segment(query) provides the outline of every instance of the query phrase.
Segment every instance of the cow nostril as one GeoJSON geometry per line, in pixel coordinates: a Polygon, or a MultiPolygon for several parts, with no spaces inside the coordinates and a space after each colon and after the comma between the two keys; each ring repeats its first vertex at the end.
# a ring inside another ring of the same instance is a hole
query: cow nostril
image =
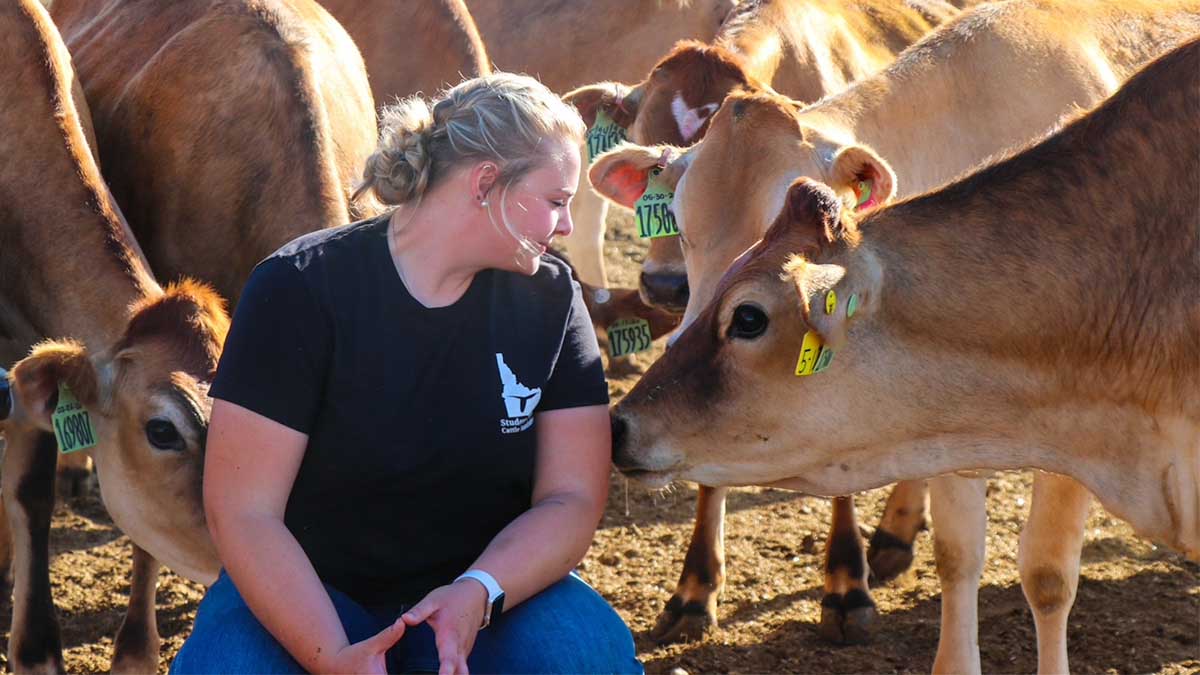
{"type": "Polygon", "coordinates": [[[627,424],[624,419],[615,415],[611,415],[611,422],[612,452],[613,461],[619,465],[618,456],[623,453],[627,432],[627,424]]]}
{"type": "Polygon", "coordinates": [[[686,306],[689,295],[689,289],[686,275],[674,273],[650,273],[642,272],[640,276],[640,284],[645,298],[650,304],[671,309],[679,309],[686,306]]]}

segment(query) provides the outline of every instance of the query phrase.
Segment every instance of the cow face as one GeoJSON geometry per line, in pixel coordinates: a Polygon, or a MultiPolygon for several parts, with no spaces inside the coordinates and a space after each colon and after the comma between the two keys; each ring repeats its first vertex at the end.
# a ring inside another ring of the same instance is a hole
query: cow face
{"type": "Polygon", "coordinates": [[[134,309],[124,337],[107,352],[95,354],[78,342],[67,340],[43,342],[13,368],[14,420],[24,420],[47,431],[53,431],[52,416],[59,399],[60,385],[65,385],[86,409],[98,442],[90,451],[96,464],[103,502],[117,524],[140,546],[187,578],[210,584],[220,566],[205,524],[201,490],[205,438],[210,408],[207,392],[228,327],[228,318],[219,297],[206,287],[186,281],[134,309]]]}
{"type": "Polygon", "coordinates": [[[859,238],[853,222],[843,218],[841,200],[826,186],[801,178],[785,191],[784,207],[766,238],[737,260],[715,290],[714,298],[613,412],[613,461],[624,473],[658,485],[677,477],[709,485],[765,484],[804,475],[829,457],[809,450],[824,446],[833,435],[842,443],[862,440],[856,414],[882,414],[859,400],[857,383],[863,374],[860,349],[871,350],[869,343],[849,345],[849,325],[870,320],[876,310],[882,274],[878,264],[855,252],[853,265],[810,261],[847,259],[859,238]],[[811,332],[820,345],[842,355],[817,374],[799,377],[795,374],[806,334],[811,332]],[[843,299],[828,313],[826,299],[831,291],[843,299]],[[856,311],[845,311],[852,295],[856,311]]]}
{"type": "MultiPolygon", "coordinates": [[[[749,75],[740,57],[724,49],[693,41],[682,41],[657,64],[645,81],[631,88],[609,83],[584,87],[564,97],[578,107],[590,126],[595,117],[595,111],[602,108],[616,121],[626,128],[629,140],[641,146],[687,146],[702,138],[720,104],[729,93],[736,90],[764,90],[769,88],[749,75]]],[[[640,290],[645,302],[681,314],[687,304],[688,294],[683,256],[678,237],[652,239],[641,273],[640,290]]],[[[602,194],[630,209],[640,195],[629,192],[609,194],[600,189],[602,194]]]]}

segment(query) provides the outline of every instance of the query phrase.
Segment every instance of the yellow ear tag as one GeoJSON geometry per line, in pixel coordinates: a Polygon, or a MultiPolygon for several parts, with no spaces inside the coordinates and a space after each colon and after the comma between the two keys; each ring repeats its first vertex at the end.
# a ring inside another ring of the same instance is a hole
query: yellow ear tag
{"type": "Polygon", "coordinates": [[[660,178],[663,168],[655,167],[649,172],[646,189],[634,205],[636,225],[641,238],[655,238],[679,235],[675,217],[670,208],[674,195],[673,190],[667,187],[660,178]]]}
{"type": "Polygon", "coordinates": [[[651,346],[652,342],[649,322],[645,319],[639,318],[621,318],[606,328],[609,344],[609,354],[611,358],[615,358],[648,350],[651,346]]]}
{"type": "Polygon", "coordinates": [[[834,290],[829,290],[826,295],[825,302],[825,311],[827,315],[832,315],[837,308],[837,297],[834,290]]]}
{"type": "Polygon", "coordinates": [[[814,373],[822,347],[822,343],[819,335],[814,331],[810,330],[805,333],[803,340],[801,351],[798,359],[795,371],[795,376],[806,376],[814,373]]]}
{"type": "Polygon", "coordinates": [[[626,140],[626,130],[619,125],[602,109],[597,109],[594,123],[587,133],[586,138],[589,166],[601,154],[611,149],[620,143],[626,140]]]}
{"type": "Polygon", "coordinates": [[[60,383],[58,401],[51,418],[54,432],[60,452],[64,454],[93,447],[97,444],[95,431],[90,421],[88,413],[70,391],[66,384],[60,383]]]}
{"type": "Polygon", "coordinates": [[[858,308],[859,303],[859,299],[857,294],[852,294],[849,299],[847,305],[847,318],[853,317],[858,308]]]}

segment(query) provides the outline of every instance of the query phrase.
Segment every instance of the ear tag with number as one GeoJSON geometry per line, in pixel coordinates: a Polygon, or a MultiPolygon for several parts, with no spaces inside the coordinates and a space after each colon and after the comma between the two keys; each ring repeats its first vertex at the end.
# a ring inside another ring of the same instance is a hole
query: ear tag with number
{"type": "Polygon", "coordinates": [[[60,383],[57,405],[51,417],[54,432],[60,452],[64,454],[93,447],[97,444],[95,431],[90,421],[89,414],[70,391],[66,384],[60,383]]]}
{"type": "Polygon", "coordinates": [[[801,351],[798,359],[795,371],[795,376],[806,376],[814,373],[822,347],[822,343],[819,335],[814,331],[810,330],[805,333],[803,340],[801,351]]]}
{"type": "Polygon", "coordinates": [[[832,362],[834,357],[834,351],[827,346],[822,346],[817,357],[816,363],[812,371],[814,374],[822,372],[828,368],[832,362]]]}
{"type": "Polygon", "coordinates": [[[837,297],[834,290],[829,290],[826,295],[825,302],[825,312],[827,315],[831,315],[837,310],[837,297]]]}
{"type": "Polygon", "coordinates": [[[847,318],[853,317],[857,310],[859,305],[859,299],[857,294],[852,294],[849,299],[847,305],[847,318]]]}
{"type": "Polygon", "coordinates": [[[626,131],[611,118],[604,109],[600,108],[596,111],[595,121],[586,134],[589,166],[601,154],[611,149],[620,143],[626,140],[626,131]]]}
{"type": "Polygon", "coordinates": [[[660,178],[663,168],[655,167],[648,174],[647,186],[644,192],[634,205],[636,225],[641,238],[654,238],[679,235],[679,231],[676,222],[675,216],[670,209],[674,196],[673,190],[665,185],[660,178]]]}
{"type": "Polygon", "coordinates": [[[648,350],[651,346],[652,342],[649,322],[645,318],[621,318],[606,328],[609,344],[609,354],[611,358],[615,358],[648,350]]]}

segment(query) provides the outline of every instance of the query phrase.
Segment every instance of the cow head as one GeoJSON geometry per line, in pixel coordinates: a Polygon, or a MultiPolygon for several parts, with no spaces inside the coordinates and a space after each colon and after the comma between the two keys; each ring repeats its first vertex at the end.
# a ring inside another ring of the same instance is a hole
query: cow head
{"type": "Polygon", "coordinates": [[[70,340],[47,341],[36,346],[30,355],[16,364],[11,373],[14,418],[53,432],[52,416],[59,398],[60,385],[65,385],[86,410],[96,434],[97,445],[91,450],[98,472],[102,498],[114,521],[143,548],[184,576],[209,584],[215,579],[219,564],[205,524],[201,490],[205,440],[210,404],[207,393],[230,322],[222,300],[210,288],[187,280],[134,307],[123,338],[103,353],[91,353],[83,344],[70,340]]]}
{"type": "Polygon", "coordinates": [[[713,299],[613,411],[613,460],[625,474],[658,484],[679,477],[710,485],[766,484],[800,475],[829,459],[810,449],[825,446],[833,436],[841,446],[862,441],[863,428],[856,417],[885,414],[859,395],[863,388],[856,385],[864,373],[862,353],[873,348],[867,340],[849,339],[854,325],[871,321],[878,310],[883,268],[866,252],[857,247],[858,231],[836,194],[824,185],[801,178],[785,189],[782,210],[765,238],[735,262],[715,290],[713,299]],[[802,377],[795,375],[806,333],[838,356],[822,372],[802,377]],[[830,291],[840,299],[830,312],[825,311],[830,291]],[[852,296],[855,310],[847,312],[852,296]]]}
{"type": "MultiPolygon", "coordinates": [[[[563,97],[577,106],[589,126],[593,123],[597,111],[602,109],[615,121],[626,129],[628,139],[641,146],[688,146],[703,137],[717,109],[728,94],[736,90],[765,90],[770,88],[748,73],[741,57],[723,48],[694,41],[681,41],[658,63],[644,81],[633,87],[611,83],[584,86],[563,97]]],[[[644,301],[681,314],[687,302],[687,288],[683,257],[677,237],[653,239],[642,270],[640,288],[644,301]]],[[[630,209],[642,192],[625,189],[611,193],[597,187],[598,192],[630,209]]]]}
{"type": "MultiPolygon", "coordinates": [[[[730,93],[712,119],[704,139],[687,150],[670,175],[676,181],[674,211],[682,236],[678,238],[686,271],[686,309],[683,325],[688,326],[712,297],[717,282],[732,261],[761,238],[780,211],[791,182],[802,175],[817,178],[835,190],[850,209],[863,210],[888,201],[895,195],[896,179],[890,167],[869,148],[840,140],[836,133],[802,122],[797,103],[769,91],[730,93]]],[[[627,201],[636,171],[657,149],[626,146],[601,157],[589,173],[597,190],[615,201],[627,201]]]]}

